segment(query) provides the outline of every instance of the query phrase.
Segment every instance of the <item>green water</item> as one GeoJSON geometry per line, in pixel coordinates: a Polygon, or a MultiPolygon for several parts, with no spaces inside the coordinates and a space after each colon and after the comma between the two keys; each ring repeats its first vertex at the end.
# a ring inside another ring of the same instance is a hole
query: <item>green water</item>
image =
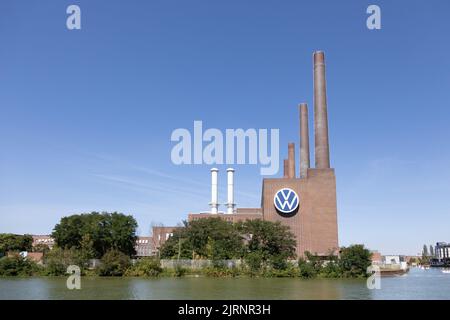
{"type": "Polygon", "coordinates": [[[242,278],[217,278],[197,277],[147,279],[141,278],[97,278],[81,277],[81,290],[67,290],[66,285],[66,278],[45,277],[25,278],[0,278],[0,299],[450,299],[450,274],[444,274],[438,269],[423,270],[412,269],[407,275],[393,277],[382,277],[380,290],[371,290],[367,289],[365,280],[332,279],[316,279],[308,280],[285,278],[264,278],[260,279],[242,278]]]}

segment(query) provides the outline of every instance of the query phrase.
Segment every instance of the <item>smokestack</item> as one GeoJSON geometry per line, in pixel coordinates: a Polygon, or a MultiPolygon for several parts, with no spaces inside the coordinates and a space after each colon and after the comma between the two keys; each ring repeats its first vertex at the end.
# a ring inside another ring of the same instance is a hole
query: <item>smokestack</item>
{"type": "Polygon", "coordinates": [[[211,214],[217,214],[218,212],[218,169],[216,168],[212,168],[211,171],[211,201],[210,205],[211,209],[211,214]]]}
{"type": "Polygon", "coordinates": [[[232,168],[228,168],[227,171],[227,193],[228,197],[227,206],[227,214],[233,214],[235,205],[234,202],[234,169],[232,168]]]}
{"type": "Polygon", "coordinates": [[[308,117],[308,108],[306,103],[301,103],[299,107],[300,111],[300,178],[307,178],[307,169],[310,168],[309,138],[308,117]]]}
{"type": "Polygon", "coordinates": [[[283,174],[283,178],[287,178],[288,176],[288,159],[284,159],[283,162],[283,167],[284,169],[283,174]]]}
{"type": "Polygon", "coordinates": [[[329,151],[328,131],[327,108],[326,88],[325,65],[324,53],[321,51],[315,51],[313,57],[314,55],[314,120],[315,142],[315,168],[330,168],[329,151]]]}
{"type": "Polygon", "coordinates": [[[288,146],[288,178],[295,178],[295,147],[294,143],[289,143],[288,146]]]}

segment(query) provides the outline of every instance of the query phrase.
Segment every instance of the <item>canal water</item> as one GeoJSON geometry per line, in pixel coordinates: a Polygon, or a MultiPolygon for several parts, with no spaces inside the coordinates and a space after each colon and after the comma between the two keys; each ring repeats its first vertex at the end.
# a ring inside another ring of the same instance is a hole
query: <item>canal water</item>
{"type": "Polygon", "coordinates": [[[147,279],[143,278],[115,278],[81,277],[81,290],[67,290],[66,285],[66,278],[62,277],[4,278],[0,278],[0,299],[450,299],[450,274],[443,274],[440,269],[424,270],[413,268],[407,275],[381,278],[381,289],[368,290],[365,280],[333,279],[313,279],[309,280],[286,278],[224,278],[194,277],[147,279]]]}

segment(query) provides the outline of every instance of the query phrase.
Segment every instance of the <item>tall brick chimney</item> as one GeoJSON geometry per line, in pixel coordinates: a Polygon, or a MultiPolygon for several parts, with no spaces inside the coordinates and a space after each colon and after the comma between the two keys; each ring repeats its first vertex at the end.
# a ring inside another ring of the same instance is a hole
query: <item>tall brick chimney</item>
{"type": "Polygon", "coordinates": [[[328,131],[327,108],[326,86],[325,67],[325,62],[324,53],[321,51],[317,51],[313,53],[314,67],[314,121],[315,143],[315,167],[320,169],[325,168],[330,168],[329,150],[328,131]]]}
{"type": "Polygon", "coordinates": [[[309,139],[308,116],[308,109],[306,103],[302,103],[299,105],[300,115],[300,178],[307,178],[307,169],[310,168],[310,162],[309,139]]]}
{"type": "Polygon", "coordinates": [[[284,159],[283,162],[283,178],[287,178],[288,176],[288,159],[284,159]]]}
{"type": "Polygon", "coordinates": [[[295,171],[295,147],[294,143],[289,143],[288,146],[288,178],[295,178],[296,174],[295,171]]]}

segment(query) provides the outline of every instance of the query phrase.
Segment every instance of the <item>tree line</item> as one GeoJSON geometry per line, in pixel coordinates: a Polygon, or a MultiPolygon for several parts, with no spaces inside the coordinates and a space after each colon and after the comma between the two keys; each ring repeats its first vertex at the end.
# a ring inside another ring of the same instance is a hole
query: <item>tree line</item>
{"type": "Polygon", "coordinates": [[[212,268],[207,268],[206,273],[213,275],[236,275],[240,274],[270,276],[285,276],[309,278],[318,276],[323,277],[365,277],[367,268],[371,263],[371,252],[362,245],[354,245],[341,249],[338,257],[331,251],[327,257],[322,257],[310,252],[305,252],[305,257],[300,257],[297,261],[295,253],[296,243],[295,237],[288,227],[280,223],[261,220],[249,220],[232,224],[220,218],[207,218],[185,223],[184,227],[174,231],[173,235],[160,247],[160,257],[166,259],[205,259],[212,260],[213,264],[212,268]],[[238,259],[244,261],[244,267],[232,269],[222,266],[223,260],[238,259]]]}
{"type": "Polygon", "coordinates": [[[33,240],[31,235],[19,235],[8,233],[0,234],[0,256],[4,255],[10,251],[32,251],[32,244],[33,240]]]}

